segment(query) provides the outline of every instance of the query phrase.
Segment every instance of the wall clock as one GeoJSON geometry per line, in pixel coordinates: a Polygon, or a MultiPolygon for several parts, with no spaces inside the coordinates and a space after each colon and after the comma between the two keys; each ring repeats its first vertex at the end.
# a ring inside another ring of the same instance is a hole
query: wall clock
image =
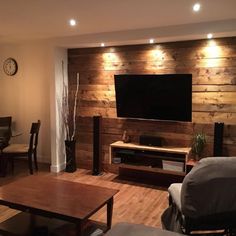
{"type": "Polygon", "coordinates": [[[4,61],[3,65],[3,69],[6,75],[12,76],[16,74],[18,69],[18,66],[16,60],[12,58],[8,58],[4,61]]]}

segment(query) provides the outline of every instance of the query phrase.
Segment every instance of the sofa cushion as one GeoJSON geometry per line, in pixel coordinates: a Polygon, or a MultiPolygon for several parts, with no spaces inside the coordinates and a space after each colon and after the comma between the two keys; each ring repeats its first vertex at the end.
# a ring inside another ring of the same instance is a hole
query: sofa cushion
{"type": "Polygon", "coordinates": [[[139,224],[125,223],[119,223],[112,227],[113,228],[104,235],[107,236],[150,236],[183,236],[180,234],[176,233],[160,229],[152,227],[139,224]]]}

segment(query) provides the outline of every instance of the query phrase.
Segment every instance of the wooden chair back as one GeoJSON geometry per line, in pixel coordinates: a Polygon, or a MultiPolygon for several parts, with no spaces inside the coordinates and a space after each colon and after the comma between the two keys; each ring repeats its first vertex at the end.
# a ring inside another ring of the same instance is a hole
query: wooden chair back
{"type": "Polygon", "coordinates": [[[0,127],[6,127],[6,126],[10,128],[11,128],[12,117],[8,116],[9,117],[0,117],[0,127]]]}
{"type": "Polygon", "coordinates": [[[32,123],[30,132],[30,136],[29,151],[32,152],[36,150],[37,149],[38,141],[38,136],[41,123],[39,119],[38,122],[32,123]]]}
{"type": "Polygon", "coordinates": [[[12,174],[14,170],[14,158],[17,157],[23,157],[27,156],[30,174],[33,174],[33,161],[34,163],[36,172],[38,170],[37,157],[37,151],[38,139],[39,131],[41,123],[39,119],[38,122],[33,122],[31,125],[29,142],[28,144],[24,144],[20,143],[20,144],[15,143],[11,144],[6,147],[4,147],[2,151],[2,156],[6,159],[5,164],[3,170],[5,176],[7,168],[7,164],[10,160],[11,163],[12,169],[12,174]]]}

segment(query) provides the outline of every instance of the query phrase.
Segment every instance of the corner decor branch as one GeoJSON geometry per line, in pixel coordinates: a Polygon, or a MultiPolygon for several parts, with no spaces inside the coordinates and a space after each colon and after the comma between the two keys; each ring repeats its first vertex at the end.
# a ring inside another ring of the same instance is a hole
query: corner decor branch
{"type": "Polygon", "coordinates": [[[72,172],[76,171],[75,150],[76,142],[75,138],[76,128],[76,120],[77,104],[79,88],[79,73],[77,73],[76,80],[76,91],[74,97],[74,103],[73,107],[72,114],[71,114],[69,106],[68,90],[68,86],[66,82],[65,83],[64,72],[64,61],[62,61],[62,65],[63,83],[63,92],[62,109],[65,128],[66,134],[65,146],[66,154],[66,172],[72,172]]]}

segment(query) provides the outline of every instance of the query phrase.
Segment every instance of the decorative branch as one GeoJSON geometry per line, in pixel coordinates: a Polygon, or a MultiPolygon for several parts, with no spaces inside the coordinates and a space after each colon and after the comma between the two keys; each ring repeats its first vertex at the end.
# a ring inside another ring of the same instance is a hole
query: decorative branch
{"type": "Polygon", "coordinates": [[[73,114],[72,112],[73,118],[72,116],[73,122],[72,127],[70,127],[69,123],[71,119],[70,118],[69,100],[68,95],[68,86],[66,82],[65,83],[64,70],[64,62],[62,59],[62,69],[63,85],[63,89],[62,108],[62,115],[63,117],[66,134],[66,140],[70,140],[70,141],[74,140],[76,131],[76,118],[77,104],[79,88],[79,73],[77,73],[77,78],[76,90],[74,98],[73,114]],[[72,132],[72,136],[71,134],[72,132]]]}
{"type": "Polygon", "coordinates": [[[68,87],[66,83],[65,84],[64,71],[64,62],[62,59],[62,69],[63,85],[63,90],[62,107],[62,113],[65,127],[66,131],[66,140],[69,140],[70,138],[69,121],[69,113],[68,96],[68,87]]]}
{"type": "Polygon", "coordinates": [[[79,87],[79,73],[77,73],[77,78],[76,91],[74,99],[74,103],[73,114],[73,132],[71,138],[71,140],[75,140],[74,139],[76,128],[76,114],[77,106],[77,102],[79,87]]]}

